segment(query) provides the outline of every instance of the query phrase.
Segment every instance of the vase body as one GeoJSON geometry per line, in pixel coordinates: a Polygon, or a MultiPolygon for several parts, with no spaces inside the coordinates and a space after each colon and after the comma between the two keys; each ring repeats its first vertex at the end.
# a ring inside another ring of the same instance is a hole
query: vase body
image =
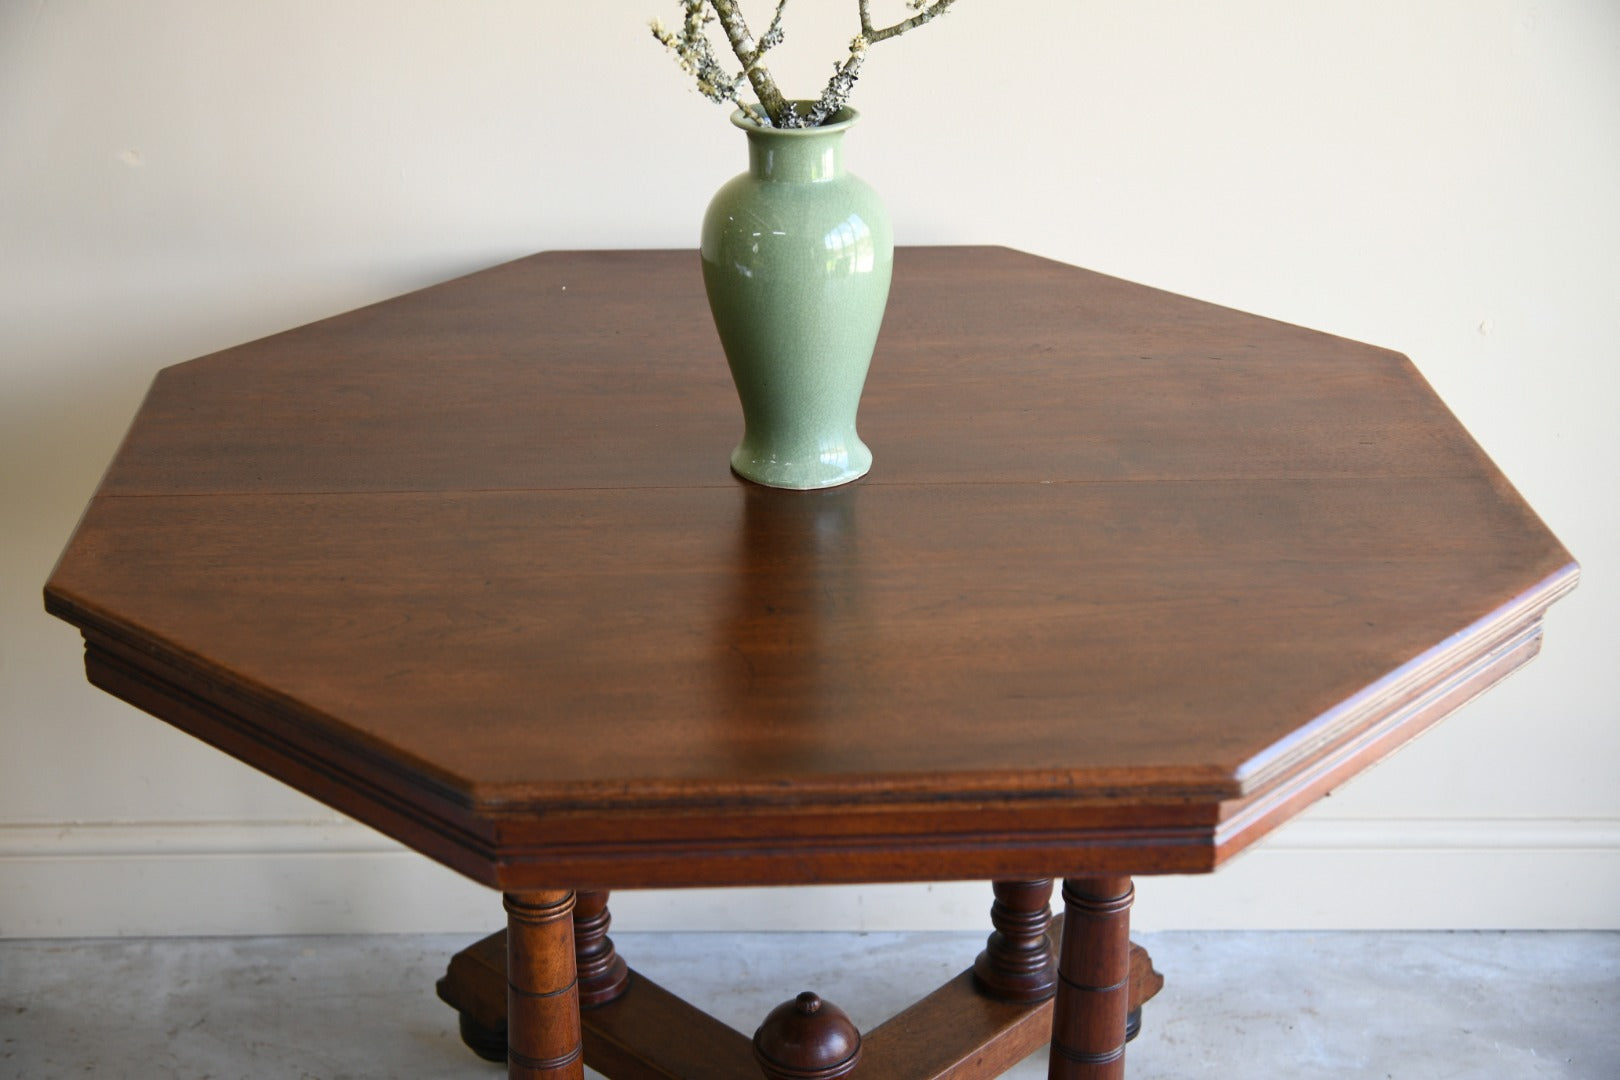
{"type": "Polygon", "coordinates": [[[892,271],[893,241],[888,213],[873,188],[843,169],[843,136],[857,116],[846,108],[824,126],[800,129],[761,129],[737,112],[732,120],[747,133],[750,168],[718,190],[705,215],[701,239],[703,275],[710,305],[743,410],[745,435],[730,457],[733,470],[745,478],[774,488],[820,489],[849,482],[868,472],[873,456],[856,432],[857,410],[887,300],[892,271]]]}

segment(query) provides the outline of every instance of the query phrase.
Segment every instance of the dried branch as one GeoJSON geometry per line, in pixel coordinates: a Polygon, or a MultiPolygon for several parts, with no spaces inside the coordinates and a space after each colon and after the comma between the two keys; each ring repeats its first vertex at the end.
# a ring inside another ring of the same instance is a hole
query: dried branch
{"type": "Polygon", "coordinates": [[[869,14],[869,0],[860,0],[862,35],[871,44],[896,37],[928,22],[944,13],[956,0],[908,0],[908,6],[918,13],[892,26],[879,29],[871,25],[869,14]]]}
{"type": "Polygon", "coordinates": [[[699,91],[712,100],[735,102],[750,119],[762,126],[784,128],[817,126],[824,123],[848,102],[870,45],[905,33],[942,15],[956,0],[906,0],[915,15],[880,29],[872,25],[869,0],[858,0],[861,31],[850,43],[848,56],[834,64],[834,72],[818,99],[802,112],[784,97],[762,60],[765,54],[784,40],[782,22],[787,0],[778,0],[769,28],[761,38],[753,38],[736,0],[678,0],[685,15],[680,33],[669,31],[656,18],[652,24],[654,37],[675,53],[683,69],[696,78],[699,91]],[[731,76],[716,59],[708,34],[708,26],[717,21],[743,71],[731,76]],[[741,100],[740,91],[745,84],[752,88],[759,101],[758,109],[741,100]]]}
{"type": "Polygon", "coordinates": [[[758,55],[763,56],[763,54],[781,43],[785,36],[782,27],[782,22],[787,0],[779,0],[778,4],[771,23],[767,30],[760,40],[758,55]]]}
{"type": "Polygon", "coordinates": [[[754,107],[741,100],[739,90],[747,82],[742,74],[730,75],[717,60],[705,29],[714,17],[704,9],[704,0],[681,0],[685,9],[682,27],[679,33],[671,31],[658,20],[653,20],[651,26],[653,36],[675,54],[682,70],[693,76],[700,93],[714,102],[734,102],[756,123],[770,123],[754,107]]]}
{"type": "MultiPolygon", "coordinates": [[[[745,74],[758,97],[761,106],[769,116],[774,126],[785,126],[783,121],[791,117],[792,110],[776,85],[774,79],[761,62],[761,56],[765,50],[754,39],[735,0],[709,0],[738,60],[742,63],[745,74]]],[[[780,27],[776,31],[780,38],[780,27]]]]}

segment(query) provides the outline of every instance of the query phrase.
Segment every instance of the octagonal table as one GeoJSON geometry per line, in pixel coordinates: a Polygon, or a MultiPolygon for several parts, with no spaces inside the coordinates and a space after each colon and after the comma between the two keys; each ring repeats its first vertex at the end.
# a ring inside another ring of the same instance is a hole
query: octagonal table
{"type": "Polygon", "coordinates": [[[726,470],[741,422],[690,252],[543,253],[162,371],[45,590],[48,609],[82,629],[91,682],[507,896],[508,930],[457,956],[439,991],[461,1011],[465,1035],[519,1077],[578,1077],[582,1056],[613,1077],[972,1077],[996,1074],[1052,1036],[1052,1077],[1119,1077],[1129,1015],[1159,982],[1126,934],[1132,875],[1209,871],[1535,655],[1545,608],[1574,585],[1579,569],[1402,356],[999,248],[903,249],[861,416],[876,467],[857,485],[811,494],[756,488],[726,470]],[[967,880],[996,882],[990,943],[964,976],[860,1040],[811,995],[780,1012],[752,1044],[627,969],[606,937],[608,889],[650,887],[967,880]],[[1067,914],[1056,963],[1047,897],[1060,876],[1067,914]]]}

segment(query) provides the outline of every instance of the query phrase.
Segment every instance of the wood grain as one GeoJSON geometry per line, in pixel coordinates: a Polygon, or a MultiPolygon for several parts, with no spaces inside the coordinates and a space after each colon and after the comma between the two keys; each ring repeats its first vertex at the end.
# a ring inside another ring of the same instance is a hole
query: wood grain
{"type": "Polygon", "coordinates": [[[828,493],[767,492],[730,477],[725,462],[740,422],[689,252],[546,253],[163,371],[46,589],[47,608],[83,629],[93,682],[489,886],[528,889],[1049,877],[1209,870],[1528,660],[1540,645],[1542,613],[1577,581],[1572,560],[1401,355],[1000,249],[904,249],[860,422],[878,462],[868,479],[828,493]]]}

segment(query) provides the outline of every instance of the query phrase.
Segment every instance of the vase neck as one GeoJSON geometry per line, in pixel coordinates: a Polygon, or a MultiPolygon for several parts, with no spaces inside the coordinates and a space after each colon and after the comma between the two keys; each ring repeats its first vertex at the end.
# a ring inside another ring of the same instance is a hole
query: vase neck
{"type": "Polygon", "coordinates": [[[748,137],[751,172],[757,179],[780,182],[819,182],[837,179],[844,174],[843,153],[844,130],[828,130],[804,129],[748,131],[748,137]]]}

